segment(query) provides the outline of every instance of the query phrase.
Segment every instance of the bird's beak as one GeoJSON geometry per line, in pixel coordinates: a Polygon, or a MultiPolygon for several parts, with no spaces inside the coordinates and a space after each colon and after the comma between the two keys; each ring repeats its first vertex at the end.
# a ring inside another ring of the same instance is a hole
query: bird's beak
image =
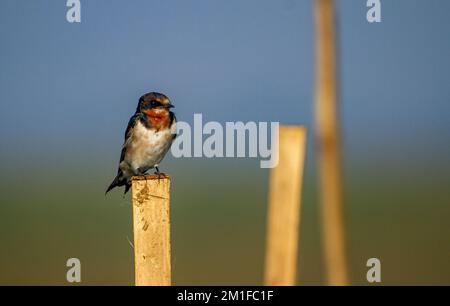
{"type": "Polygon", "coordinates": [[[166,108],[171,109],[169,108],[174,108],[175,106],[169,103],[166,107],[166,108]]]}

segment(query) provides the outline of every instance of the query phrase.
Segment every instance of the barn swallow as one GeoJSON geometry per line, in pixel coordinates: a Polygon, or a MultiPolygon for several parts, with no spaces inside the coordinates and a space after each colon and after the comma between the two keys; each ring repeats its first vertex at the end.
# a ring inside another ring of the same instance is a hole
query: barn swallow
{"type": "Polygon", "coordinates": [[[169,110],[174,107],[170,102],[169,98],[161,93],[152,92],[141,96],[135,113],[130,119],[125,134],[125,140],[122,149],[117,175],[113,181],[107,189],[105,194],[115,187],[125,186],[125,195],[131,187],[131,176],[145,175],[149,170],[155,168],[156,174],[160,174],[158,166],[170,148],[173,140],[176,136],[176,119],[175,114],[169,110]]]}

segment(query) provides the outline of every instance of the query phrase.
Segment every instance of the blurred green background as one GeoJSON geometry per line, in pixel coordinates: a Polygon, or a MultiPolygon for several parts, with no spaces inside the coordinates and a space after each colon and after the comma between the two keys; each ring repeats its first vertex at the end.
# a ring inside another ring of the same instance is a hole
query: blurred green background
{"type": "MultiPolygon", "coordinates": [[[[82,284],[133,284],[133,251],[127,239],[132,240],[131,206],[129,196],[122,198],[120,190],[104,197],[103,183],[109,172],[95,172],[84,178],[84,170],[74,167],[46,173],[51,179],[37,179],[36,174],[19,174],[2,180],[1,202],[15,205],[1,205],[1,284],[65,284],[66,260],[71,257],[80,258],[82,265],[82,284]]],[[[165,169],[173,176],[172,208],[173,270],[174,283],[180,285],[203,284],[261,284],[263,275],[267,189],[267,171],[258,169],[255,163],[236,161],[224,163],[211,160],[199,161],[169,160],[165,169]]],[[[346,212],[349,265],[352,284],[366,284],[366,260],[374,256],[382,261],[382,284],[449,284],[449,260],[449,178],[442,175],[445,170],[437,166],[424,169],[396,169],[397,174],[386,175],[386,168],[346,168],[346,212]]],[[[322,284],[324,279],[314,175],[310,166],[306,173],[303,197],[298,277],[298,284],[322,284]]],[[[96,165],[106,168],[115,161],[105,160],[96,165]]]]}
{"type": "MultiPolygon", "coordinates": [[[[104,190],[115,174],[126,123],[134,111],[139,95],[149,91],[162,91],[170,97],[180,120],[191,122],[194,113],[202,113],[205,121],[276,121],[306,125],[309,129],[308,150],[304,182],[297,284],[325,284],[317,200],[312,119],[313,83],[313,29],[311,1],[132,1],[82,1],[82,24],[69,24],[65,19],[65,2],[48,1],[2,0],[0,6],[0,253],[0,284],[66,284],[66,260],[72,257],[80,258],[82,266],[82,284],[132,285],[134,278],[131,213],[130,198],[117,190],[105,197],[104,190]]],[[[342,130],[344,143],[345,214],[351,284],[366,284],[367,259],[374,257],[381,259],[383,284],[450,284],[450,103],[450,61],[449,20],[446,15],[450,8],[449,1],[383,1],[383,21],[379,24],[366,23],[366,1],[336,0],[338,20],[342,130]]],[[[173,177],[172,196],[173,279],[177,285],[262,284],[264,258],[268,171],[260,168],[257,159],[178,159],[168,156],[160,167],[173,177]]]]}

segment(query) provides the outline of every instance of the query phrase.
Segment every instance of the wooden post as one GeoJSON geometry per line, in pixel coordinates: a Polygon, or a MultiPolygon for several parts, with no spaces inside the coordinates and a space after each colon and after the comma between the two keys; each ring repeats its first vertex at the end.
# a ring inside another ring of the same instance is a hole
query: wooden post
{"type": "Polygon", "coordinates": [[[335,44],[333,0],[315,0],[316,59],[316,99],[315,104],[317,151],[319,192],[321,204],[322,228],[326,265],[328,284],[333,285],[344,285],[348,284],[345,250],[343,215],[341,155],[339,132],[337,109],[335,44]]]}
{"type": "Polygon", "coordinates": [[[171,285],[171,255],[170,232],[170,177],[163,175],[159,179],[156,174],[151,176],[140,176],[132,178],[132,193],[133,215],[134,241],[135,265],[135,284],[138,286],[167,286],[171,285]]]}
{"type": "Polygon", "coordinates": [[[301,202],[301,191],[305,156],[306,134],[306,128],[299,126],[281,126],[279,132],[279,165],[271,170],[270,179],[269,202],[267,228],[266,260],[265,267],[265,285],[295,285],[296,281],[296,270],[300,212],[301,202]]]}

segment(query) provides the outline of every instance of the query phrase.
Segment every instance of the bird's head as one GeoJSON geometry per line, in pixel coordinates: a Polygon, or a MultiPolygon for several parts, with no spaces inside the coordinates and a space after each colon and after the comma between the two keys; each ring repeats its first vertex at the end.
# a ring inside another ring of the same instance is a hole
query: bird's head
{"type": "Polygon", "coordinates": [[[139,103],[137,108],[137,112],[143,113],[151,117],[161,117],[169,114],[170,109],[174,107],[170,102],[169,98],[163,94],[155,92],[151,92],[144,95],[139,99],[139,103]]]}

